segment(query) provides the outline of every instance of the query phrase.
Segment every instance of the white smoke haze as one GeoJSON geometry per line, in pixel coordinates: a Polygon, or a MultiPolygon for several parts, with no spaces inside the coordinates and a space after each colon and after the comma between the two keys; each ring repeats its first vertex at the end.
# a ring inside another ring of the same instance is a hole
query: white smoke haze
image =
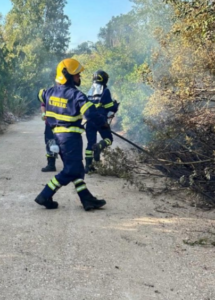
{"type": "MultiPolygon", "coordinates": [[[[91,83],[88,78],[98,69],[103,69],[110,75],[109,86],[114,98],[121,102],[118,114],[121,121],[121,126],[124,133],[141,143],[146,143],[150,138],[143,120],[143,112],[149,98],[153,91],[153,87],[144,83],[144,68],[146,63],[151,69],[152,73],[156,74],[158,68],[160,68],[160,62],[154,63],[153,53],[158,52],[160,48],[159,39],[159,32],[165,33],[170,27],[172,22],[169,17],[172,12],[171,8],[164,5],[162,1],[154,5],[151,1],[145,3],[145,1],[134,1],[133,11],[126,15],[122,15],[112,19],[104,28],[101,28],[99,35],[99,41],[90,49],[91,53],[87,56],[87,51],[83,44],[73,50],[77,58],[82,59],[86,69],[87,75],[83,75],[83,85],[82,87],[84,91],[88,90],[91,83]],[[163,10],[154,10],[159,6],[160,8],[163,4],[163,10]]],[[[168,72],[163,68],[163,73],[168,72]]]]}

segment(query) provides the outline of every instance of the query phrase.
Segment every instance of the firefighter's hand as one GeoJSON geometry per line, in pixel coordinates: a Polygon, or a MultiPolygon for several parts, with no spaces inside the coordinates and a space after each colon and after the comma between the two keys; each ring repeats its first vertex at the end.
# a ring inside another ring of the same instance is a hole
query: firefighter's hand
{"type": "Polygon", "coordinates": [[[119,107],[119,104],[121,103],[117,102],[117,100],[112,101],[114,102],[115,105],[116,103],[119,107]]]}
{"type": "Polygon", "coordinates": [[[110,129],[110,125],[107,123],[106,123],[100,127],[102,128],[100,129],[110,129]]]}
{"type": "Polygon", "coordinates": [[[118,110],[120,103],[115,100],[114,99],[114,104],[117,110],[118,110]]]}
{"type": "Polygon", "coordinates": [[[46,113],[44,111],[41,115],[41,118],[44,122],[46,119],[46,113]]]}

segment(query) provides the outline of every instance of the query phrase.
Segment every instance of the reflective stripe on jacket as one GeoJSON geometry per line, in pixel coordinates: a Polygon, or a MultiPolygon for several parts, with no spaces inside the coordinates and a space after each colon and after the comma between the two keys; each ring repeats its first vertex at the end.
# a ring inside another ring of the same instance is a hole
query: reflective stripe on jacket
{"type": "Polygon", "coordinates": [[[95,105],[98,110],[98,112],[106,117],[107,117],[108,112],[116,112],[118,107],[112,99],[110,91],[106,86],[102,92],[101,94],[89,95],[88,96],[89,101],[90,101],[95,105]]]}
{"type": "Polygon", "coordinates": [[[46,113],[47,121],[55,133],[62,132],[72,132],[81,133],[84,131],[84,127],[81,124],[83,116],[88,120],[93,121],[98,128],[105,124],[105,118],[98,113],[96,108],[93,103],[89,101],[85,94],[80,91],[74,87],[69,86],[65,85],[57,85],[46,90],[44,89],[40,90],[38,94],[38,99],[43,103],[45,103],[46,109],[46,113]]]}

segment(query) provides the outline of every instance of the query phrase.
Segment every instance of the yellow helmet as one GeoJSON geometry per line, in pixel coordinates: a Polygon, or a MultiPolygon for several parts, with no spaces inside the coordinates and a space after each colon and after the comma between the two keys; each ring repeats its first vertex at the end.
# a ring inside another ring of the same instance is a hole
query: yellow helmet
{"type": "Polygon", "coordinates": [[[84,67],[76,60],[72,58],[68,58],[63,60],[58,64],[56,71],[56,76],[55,80],[57,83],[64,84],[68,81],[67,80],[65,76],[65,71],[71,75],[75,75],[83,71],[84,69],[84,67]]]}

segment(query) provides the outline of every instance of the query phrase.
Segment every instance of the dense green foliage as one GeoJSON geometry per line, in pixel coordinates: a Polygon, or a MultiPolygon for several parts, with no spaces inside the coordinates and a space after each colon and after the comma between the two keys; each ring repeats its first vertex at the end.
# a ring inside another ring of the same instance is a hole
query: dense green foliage
{"type": "Polygon", "coordinates": [[[38,0],[30,1],[12,0],[13,7],[6,17],[5,21],[1,26],[0,30],[1,48],[1,55],[2,57],[0,65],[1,75],[1,81],[0,94],[4,96],[0,98],[1,108],[1,112],[8,109],[18,116],[31,112],[33,108],[37,105],[36,96],[38,89],[51,84],[53,80],[54,71],[59,60],[64,56],[69,43],[69,31],[70,21],[63,11],[66,1],[58,0],[38,0]]]}

